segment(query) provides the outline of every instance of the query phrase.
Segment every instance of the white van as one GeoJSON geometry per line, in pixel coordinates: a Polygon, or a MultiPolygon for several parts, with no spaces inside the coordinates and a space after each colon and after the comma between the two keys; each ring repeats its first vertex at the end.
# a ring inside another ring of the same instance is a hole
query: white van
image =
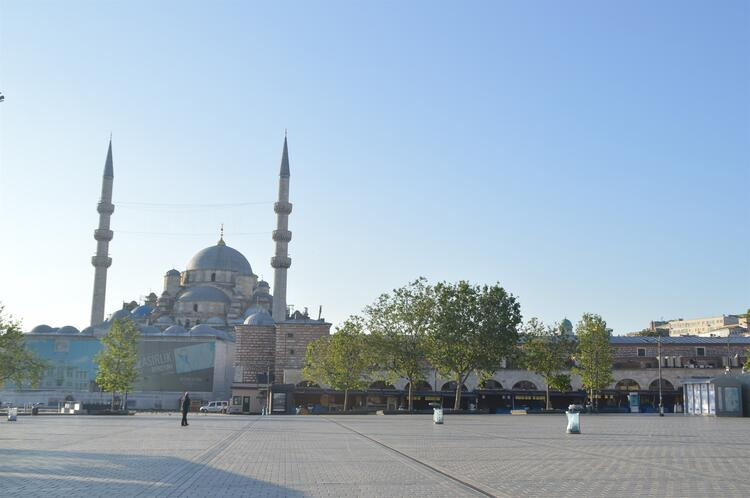
{"type": "Polygon", "coordinates": [[[228,413],[228,401],[212,401],[205,405],[200,407],[199,410],[202,413],[228,413]]]}

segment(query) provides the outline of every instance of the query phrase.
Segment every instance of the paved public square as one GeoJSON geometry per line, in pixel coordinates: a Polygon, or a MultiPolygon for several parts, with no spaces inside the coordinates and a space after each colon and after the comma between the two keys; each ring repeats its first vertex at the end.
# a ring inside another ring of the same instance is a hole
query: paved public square
{"type": "Polygon", "coordinates": [[[17,423],[0,421],[0,488],[5,496],[300,496],[384,497],[407,496],[451,497],[464,496],[750,496],[750,421],[744,419],[633,415],[582,415],[582,435],[565,435],[565,416],[448,415],[443,426],[433,424],[429,416],[242,416],[192,415],[189,428],[180,428],[178,415],[139,415],[127,417],[63,416],[20,417],[17,423]]]}

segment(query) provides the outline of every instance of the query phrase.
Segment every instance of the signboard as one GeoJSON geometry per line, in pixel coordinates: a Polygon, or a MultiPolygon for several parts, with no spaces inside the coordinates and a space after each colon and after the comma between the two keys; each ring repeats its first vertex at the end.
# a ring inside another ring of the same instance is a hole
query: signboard
{"type": "Polygon", "coordinates": [[[215,346],[213,342],[198,343],[177,341],[141,341],[138,346],[138,359],[136,365],[138,373],[138,379],[135,384],[135,391],[213,391],[213,373],[215,346]]]}

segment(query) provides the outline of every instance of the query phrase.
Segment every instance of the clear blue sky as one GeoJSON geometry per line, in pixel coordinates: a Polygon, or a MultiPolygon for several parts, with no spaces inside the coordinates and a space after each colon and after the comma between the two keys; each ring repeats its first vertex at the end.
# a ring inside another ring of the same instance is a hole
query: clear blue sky
{"type": "Polygon", "coordinates": [[[277,179],[284,129],[289,128],[292,192],[289,303],[314,309],[336,324],[374,300],[377,295],[422,275],[431,280],[499,282],[520,298],[524,317],[577,321],[583,312],[599,312],[618,333],[641,329],[652,319],[738,313],[750,307],[750,3],[743,1],[699,2],[218,2],[37,2],[0,0],[0,12],[0,130],[0,302],[29,329],[38,324],[87,326],[90,313],[98,197],[108,138],[113,133],[115,184],[107,313],[152,291],[161,292],[163,274],[172,267],[182,270],[193,253],[217,241],[220,222],[226,224],[226,243],[246,254],[255,272],[273,283],[270,263],[277,179]],[[179,204],[256,203],[232,207],[137,207],[136,202],[179,204]]]}

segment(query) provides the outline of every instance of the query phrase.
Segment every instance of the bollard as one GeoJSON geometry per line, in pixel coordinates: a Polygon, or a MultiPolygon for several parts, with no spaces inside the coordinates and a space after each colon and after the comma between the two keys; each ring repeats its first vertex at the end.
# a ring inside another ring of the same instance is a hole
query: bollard
{"type": "Polygon", "coordinates": [[[580,434],[580,412],[566,411],[568,423],[566,430],[566,433],[571,434],[580,434]]]}
{"type": "Polygon", "coordinates": [[[434,424],[443,424],[443,409],[441,408],[434,408],[433,419],[434,424]]]}

